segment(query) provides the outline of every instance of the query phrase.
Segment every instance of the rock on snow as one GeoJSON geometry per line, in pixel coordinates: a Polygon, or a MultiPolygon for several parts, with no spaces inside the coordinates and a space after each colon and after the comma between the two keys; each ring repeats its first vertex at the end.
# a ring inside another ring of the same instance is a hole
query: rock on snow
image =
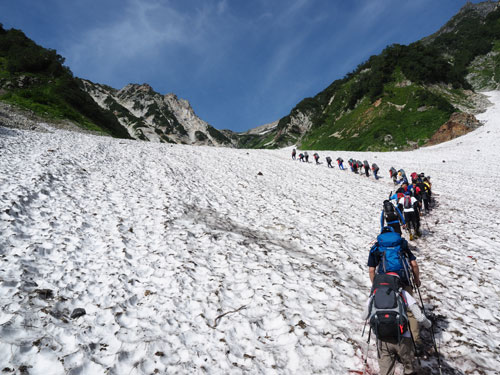
{"type": "MultiPolygon", "coordinates": [[[[369,247],[378,232],[382,202],[393,188],[387,172],[391,166],[430,174],[439,205],[423,222],[425,236],[413,243],[422,273],[422,293],[426,309],[442,316],[435,330],[445,373],[474,374],[497,374],[500,363],[500,227],[497,161],[500,138],[500,92],[490,92],[494,105],[478,117],[486,124],[471,133],[446,143],[410,152],[384,153],[320,152],[321,157],[366,159],[379,165],[384,178],[378,181],[336,169],[291,161],[290,150],[240,150],[125,141],[58,130],[46,133],[0,128],[0,368],[8,374],[14,371],[32,374],[148,374],[157,373],[214,374],[347,374],[351,370],[362,371],[367,338],[361,336],[363,325],[362,311],[370,288],[366,265],[369,247]],[[83,308],[85,314],[71,320],[72,311],[83,308]]],[[[368,363],[371,371],[378,369],[375,346],[371,343],[368,363]]],[[[421,364],[436,373],[437,359],[432,356],[421,364]]]]}

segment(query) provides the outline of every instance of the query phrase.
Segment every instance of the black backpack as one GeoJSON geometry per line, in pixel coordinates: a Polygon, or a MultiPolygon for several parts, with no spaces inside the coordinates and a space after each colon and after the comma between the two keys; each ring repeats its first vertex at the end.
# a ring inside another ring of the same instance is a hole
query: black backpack
{"type": "Polygon", "coordinates": [[[409,325],[406,302],[402,294],[402,288],[399,277],[386,274],[377,274],[374,279],[371,294],[371,298],[368,317],[371,328],[378,339],[384,342],[396,343],[400,343],[404,332],[408,330],[409,325]]]}
{"type": "Polygon", "coordinates": [[[405,195],[404,198],[404,207],[405,209],[409,209],[413,208],[411,197],[410,195],[405,195]]]}
{"type": "Polygon", "coordinates": [[[384,214],[385,218],[388,223],[398,220],[398,216],[394,206],[389,200],[385,200],[383,204],[384,214]]]}

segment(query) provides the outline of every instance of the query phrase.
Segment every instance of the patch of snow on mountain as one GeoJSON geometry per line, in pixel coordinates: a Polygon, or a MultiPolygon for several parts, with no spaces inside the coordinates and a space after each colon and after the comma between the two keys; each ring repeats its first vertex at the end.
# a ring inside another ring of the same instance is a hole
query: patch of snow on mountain
{"type": "MultiPolygon", "coordinates": [[[[497,374],[499,366],[500,324],[500,199],[497,190],[500,178],[495,169],[500,139],[500,92],[490,92],[494,105],[478,118],[486,124],[475,131],[447,143],[410,152],[379,153],[319,152],[321,164],[292,162],[290,150],[242,150],[126,141],[55,130],[45,133],[0,128],[0,367],[7,373],[149,374],[153,373],[212,374],[344,374],[362,370],[367,337],[361,335],[364,323],[362,313],[370,288],[367,266],[368,251],[378,232],[382,202],[394,188],[387,172],[391,166],[430,174],[438,205],[432,214],[423,218],[424,237],[411,243],[420,265],[424,307],[441,317],[435,330],[445,374],[497,374]],[[383,177],[380,181],[325,166],[325,156],[363,159],[378,163],[383,177]]],[[[376,350],[372,340],[368,354],[369,374],[378,369],[376,350]]],[[[421,361],[426,373],[438,373],[436,356],[421,361]]],[[[421,334],[429,342],[429,331],[421,334]]]]}

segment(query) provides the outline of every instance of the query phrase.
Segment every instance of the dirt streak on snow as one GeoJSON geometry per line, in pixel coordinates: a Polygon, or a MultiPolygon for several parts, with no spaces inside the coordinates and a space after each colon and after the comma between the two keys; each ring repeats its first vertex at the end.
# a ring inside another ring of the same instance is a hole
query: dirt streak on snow
{"type": "MultiPolygon", "coordinates": [[[[381,204],[393,187],[387,172],[390,166],[429,173],[440,206],[423,221],[424,237],[414,243],[422,274],[422,293],[427,309],[444,316],[436,329],[444,366],[448,373],[495,374],[499,366],[500,320],[500,237],[499,198],[495,191],[500,181],[494,169],[500,137],[500,92],[490,94],[494,105],[481,117],[486,126],[448,143],[411,152],[382,153],[320,152],[320,156],[367,159],[380,165],[384,178],[378,181],[336,169],[291,161],[289,150],[264,151],[164,145],[91,136],[55,130],[49,134],[0,128],[0,367],[19,370],[22,365],[32,374],[67,373],[89,374],[212,373],[307,373],[346,374],[349,369],[361,370],[366,337],[361,337],[363,322],[361,315],[369,289],[366,261],[371,243],[378,232],[381,204]],[[79,306],[87,311],[83,317],[70,319],[71,312],[79,306]]],[[[371,346],[369,365],[376,369],[376,352],[371,346]]],[[[436,368],[435,357],[422,364],[436,368]]]]}

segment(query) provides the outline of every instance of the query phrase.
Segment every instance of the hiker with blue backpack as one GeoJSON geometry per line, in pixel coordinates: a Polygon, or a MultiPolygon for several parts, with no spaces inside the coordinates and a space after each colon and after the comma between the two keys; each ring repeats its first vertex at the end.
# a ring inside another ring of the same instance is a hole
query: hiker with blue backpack
{"type": "MultiPolygon", "coordinates": [[[[395,373],[396,364],[398,360],[403,364],[405,375],[416,374],[414,363],[416,346],[410,328],[410,314],[427,328],[431,327],[432,323],[422,312],[413,296],[405,290],[398,272],[390,272],[383,274],[377,274],[374,278],[365,316],[370,325],[368,344],[372,330],[377,339],[377,350],[379,366],[381,375],[391,375],[395,373]]],[[[365,364],[367,359],[366,355],[365,364]]]]}
{"type": "MultiPolygon", "coordinates": [[[[398,274],[404,290],[411,294],[413,293],[412,286],[420,287],[420,276],[418,264],[414,255],[408,247],[408,243],[400,234],[395,232],[393,228],[387,226],[382,229],[381,233],[377,236],[377,240],[370,250],[369,254],[368,263],[370,280],[373,284],[376,274],[384,274],[388,272],[394,272],[398,274]]],[[[420,345],[420,337],[418,328],[418,324],[412,314],[409,315],[411,333],[417,345],[420,345]]]]}
{"type": "Polygon", "coordinates": [[[396,185],[405,183],[408,184],[408,179],[407,179],[405,171],[402,169],[400,169],[397,174],[397,179],[396,177],[395,183],[396,185]]]}

